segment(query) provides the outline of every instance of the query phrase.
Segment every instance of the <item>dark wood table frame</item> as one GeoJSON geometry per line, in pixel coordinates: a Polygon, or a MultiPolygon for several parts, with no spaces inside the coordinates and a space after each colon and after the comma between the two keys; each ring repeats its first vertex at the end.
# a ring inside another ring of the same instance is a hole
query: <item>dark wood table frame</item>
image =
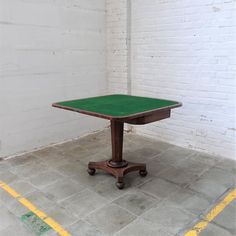
{"type": "Polygon", "coordinates": [[[64,106],[54,103],[53,106],[56,107],[77,112],[110,120],[111,126],[112,153],[112,159],[98,162],[89,162],[88,167],[88,173],[93,176],[98,168],[111,174],[117,178],[116,186],[120,189],[124,189],[124,175],[130,172],[135,171],[139,171],[139,174],[143,177],[147,176],[146,163],[134,163],[123,160],[122,156],[123,150],[123,137],[124,123],[136,125],[141,125],[146,124],[160,120],[164,119],[169,118],[171,113],[171,109],[181,106],[181,103],[176,102],[177,104],[170,106],[140,113],[133,114],[128,116],[118,117],[111,116],[74,108],[64,106]]]}

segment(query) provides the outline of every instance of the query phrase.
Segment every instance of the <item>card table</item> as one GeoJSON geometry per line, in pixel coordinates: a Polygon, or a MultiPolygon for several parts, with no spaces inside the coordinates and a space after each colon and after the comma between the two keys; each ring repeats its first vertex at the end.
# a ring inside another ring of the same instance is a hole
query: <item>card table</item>
{"type": "Polygon", "coordinates": [[[124,175],[133,171],[139,171],[139,174],[143,177],[147,176],[146,163],[135,163],[127,161],[122,158],[123,144],[123,137],[124,123],[135,125],[142,125],[168,118],[170,117],[171,109],[179,107],[183,104],[179,102],[154,98],[135,96],[120,94],[111,94],[113,95],[100,96],[67,101],[53,103],[51,106],[80,113],[110,120],[111,128],[112,152],[112,159],[98,162],[88,162],[88,173],[93,176],[98,168],[109,173],[117,178],[116,186],[120,189],[124,188],[124,175]]]}

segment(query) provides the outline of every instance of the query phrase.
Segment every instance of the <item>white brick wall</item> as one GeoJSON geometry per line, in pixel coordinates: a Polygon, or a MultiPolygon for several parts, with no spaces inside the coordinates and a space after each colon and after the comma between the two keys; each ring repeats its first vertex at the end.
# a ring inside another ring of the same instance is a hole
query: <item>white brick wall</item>
{"type": "Polygon", "coordinates": [[[108,90],[111,93],[127,93],[127,44],[127,4],[126,0],[106,0],[107,8],[107,17],[106,21],[107,37],[107,68],[108,90]]]}
{"type": "Polygon", "coordinates": [[[105,0],[45,0],[41,1],[29,0],[0,0],[0,106],[0,157],[31,149],[52,143],[76,137],[104,127],[107,123],[102,120],[50,107],[52,102],[103,94],[107,92],[106,73],[106,5],[105,0]]]}
{"type": "MultiPolygon", "coordinates": [[[[182,101],[184,105],[182,108],[174,110],[170,119],[144,126],[137,127],[136,132],[169,142],[177,145],[227,157],[236,159],[235,152],[236,141],[235,112],[236,69],[235,52],[235,40],[236,14],[235,1],[213,0],[190,1],[186,0],[132,0],[132,35],[131,39],[132,45],[132,94],[170,99],[182,101]]],[[[114,39],[115,45],[125,41],[118,39],[124,34],[118,35],[114,39]]],[[[118,63],[113,69],[113,73],[119,73],[120,68],[118,63]]],[[[119,6],[115,1],[108,1],[113,3],[113,9],[119,6]]],[[[115,55],[110,55],[109,60],[115,60],[115,55]]],[[[114,14],[114,23],[120,19],[114,14]]],[[[125,23],[118,21],[120,25],[125,23]]]]}
{"type": "Polygon", "coordinates": [[[132,60],[129,66],[127,35],[127,11],[127,0],[45,0],[41,1],[27,0],[0,0],[0,7],[0,126],[0,157],[75,137],[103,127],[108,124],[99,119],[51,108],[50,104],[55,101],[108,93],[128,93],[129,70],[131,70],[132,94],[179,100],[184,103],[183,108],[177,109],[173,112],[171,119],[136,128],[136,132],[182,146],[235,159],[235,77],[236,72],[235,51],[235,1],[211,0],[192,1],[186,0],[131,0],[132,4],[132,60]]]}

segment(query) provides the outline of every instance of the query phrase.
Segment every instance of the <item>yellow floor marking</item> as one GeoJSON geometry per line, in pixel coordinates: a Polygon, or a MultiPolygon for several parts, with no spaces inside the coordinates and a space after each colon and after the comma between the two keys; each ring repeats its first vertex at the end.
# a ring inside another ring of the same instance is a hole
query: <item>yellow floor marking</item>
{"type": "Polygon", "coordinates": [[[205,229],[210,222],[219,214],[224,210],[224,208],[234,200],[236,199],[236,189],[235,189],[232,191],[218,204],[205,216],[203,220],[196,224],[190,231],[185,234],[185,236],[197,236],[201,231],[205,229]]]}
{"type": "Polygon", "coordinates": [[[0,182],[0,188],[4,189],[7,192],[13,197],[15,198],[23,205],[35,214],[42,220],[58,233],[61,236],[71,236],[71,234],[64,229],[61,225],[41,211],[29,201],[25,198],[23,197],[8,185],[5,183],[1,181],[0,182]]]}

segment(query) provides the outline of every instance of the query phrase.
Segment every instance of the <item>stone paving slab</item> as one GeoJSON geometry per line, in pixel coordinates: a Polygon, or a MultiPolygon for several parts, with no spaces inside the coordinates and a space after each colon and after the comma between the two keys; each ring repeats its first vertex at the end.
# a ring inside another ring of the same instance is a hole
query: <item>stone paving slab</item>
{"type": "Polygon", "coordinates": [[[17,236],[15,235],[20,236],[35,236],[24,224],[18,221],[17,221],[15,222],[13,223],[15,224],[12,224],[2,230],[0,230],[0,236],[17,236]]]}
{"type": "Polygon", "coordinates": [[[102,232],[95,226],[85,221],[81,220],[79,220],[79,221],[73,224],[66,229],[74,236],[109,236],[103,232],[102,232]]]}
{"type": "Polygon", "coordinates": [[[20,166],[26,164],[33,163],[37,163],[39,162],[36,156],[32,154],[26,154],[24,155],[19,158],[18,156],[13,158],[9,159],[8,163],[12,166],[10,167],[15,167],[20,166]]]}
{"type": "Polygon", "coordinates": [[[11,225],[13,225],[18,222],[17,218],[9,211],[8,210],[5,206],[0,206],[0,220],[1,218],[0,225],[0,230],[2,230],[10,226],[11,225]]]}
{"type": "Polygon", "coordinates": [[[12,173],[13,173],[19,177],[22,178],[31,178],[36,175],[40,174],[40,173],[45,171],[49,169],[48,164],[47,166],[45,162],[34,162],[30,163],[27,163],[24,165],[16,167],[14,167],[10,169],[12,173]]]}
{"type": "Polygon", "coordinates": [[[173,166],[169,164],[163,163],[157,158],[155,158],[146,162],[147,166],[148,175],[151,176],[159,177],[161,173],[173,167],[173,166]]]}
{"type": "MultiPolygon", "coordinates": [[[[233,204],[235,203],[232,203],[228,205],[221,214],[218,215],[213,221],[213,222],[219,226],[220,226],[226,229],[234,235],[236,235],[236,208],[233,204]]],[[[236,202],[236,200],[233,201],[236,202]]]]}
{"type": "Polygon", "coordinates": [[[221,185],[226,187],[230,187],[234,185],[236,181],[236,176],[232,173],[228,171],[223,170],[216,167],[213,167],[203,174],[202,179],[208,180],[210,181],[214,181],[221,185]]]}
{"type": "Polygon", "coordinates": [[[77,220],[77,218],[73,216],[72,212],[69,211],[60,205],[58,204],[56,204],[46,209],[43,210],[48,213],[47,214],[47,215],[56,221],[62,226],[65,227],[70,225],[76,222],[77,220]]]}
{"type": "Polygon", "coordinates": [[[62,179],[63,179],[64,176],[55,171],[50,170],[42,172],[39,174],[29,178],[29,182],[34,186],[38,188],[42,188],[49,185],[54,183],[62,179]]]}
{"type": "Polygon", "coordinates": [[[159,177],[161,178],[169,181],[183,187],[187,186],[192,183],[193,183],[197,180],[198,176],[197,176],[192,172],[187,170],[185,171],[181,171],[176,167],[172,167],[161,173],[159,177]]]}
{"type": "Polygon", "coordinates": [[[76,174],[70,177],[70,178],[79,183],[77,184],[85,186],[88,188],[90,188],[94,189],[96,185],[100,185],[98,184],[100,183],[107,180],[107,178],[112,178],[114,180],[112,176],[111,175],[99,170],[96,171],[96,175],[94,176],[92,176],[88,175],[87,171],[87,167],[88,166],[84,167],[82,171],[80,171],[76,172],[76,174]]]}
{"type": "Polygon", "coordinates": [[[6,170],[10,169],[10,163],[7,162],[2,160],[1,158],[0,160],[0,173],[3,172],[8,171],[6,170]]]}
{"type": "Polygon", "coordinates": [[[28,210],[30,209],[28,209],[16,200],[12,201],[10,204],[9,203],[7,207],[10,212],[12,213],[19,219],[20,217],[30,211],[28,210]]]}
{"type": "Polygon", "coordinates": [[[20,193],[23,196],[32,192],[36,191],[37,189],[30,183],[24,180],[20,180],[13,182],[11,185],[11,186],[15,191],[20,193]]]}
{"type": "MultiPolygon", "coordinates": [[[[42,210],[54,218],[74,235],[90,236],[131,235],[151,235],[165,236],[181,235],[195,222],[200,220],[200,216],[207,213],[235,184],[236,162],[174,146],[169,144],[133,134],[125,134],[124,152],[127,159],[145,162],[149,173],[145,178],[141,178],[137,172],[129,173],[125,178],[125,189],[119,191],[115,185],[115,177],[98,170],[94,176],[87,175],[87,162],[106,159],[111,157],[110,130],[106,131],[84,137],[80,139],[49,147],[8,160],[0,160],[0,180],[4,181],[42,210]]],[[[33,235],[20,222],[19,218],[29,210],[23,206],[2,189],[0,189],[0,236],[4,235],[15,236],[12,232],[17,231],[19,236],[33,235]]],[[[213,236],[223,235],[230,236],[235,235],[234,212],[236,202],[232,202],[221,214],[216,217],[200,235],[213,236]]],[[[50,231],[44,236],[56,236],[55,231],[50,231]]]]}
{"type": "Polygon", "coordinates": [[[209,180],[204,178],[202,178],[197,181],[191,184],[189,187],[191,189],[206,196],[206,197],[211,199],[215,201],[223,195],[228,189],[228,188],[220,184],[213,180],[209,180]]]}
{"type": "Polygon", "coordinates": [[[145,236],[173,236],[173,234],[168,233],[162,230],[161,229],[161,228],[154,224],[153,224],[150,222],[140,218],[137,219],[124,228],[114,235],[117,236],[145,236]]]}
{"type": "Polygon", "coordinates": [[[130,189],[126,188],[121,191],[118,189],[117,188],[114,184],[116,180],[113,176],[109,175],[110,176],[107,176],[106,180],[103,181],[98,183],[98,184],[91,188],[91,189],[97,193],[101,196],[105,198],[110,201],[112,201],[121,196],[125,193],[130,191],[130,189]]]}
{"type": "Polygon", "coordinates": [[[135,148],[135,150],[128,150],[123,153],[124,160],[125,159],[126,159],[132,162],[143,162],[145,163],[150,160],[158,156],[161,152],[156,149],[155,148],[150,146],[146,147],[144,146],[140,146],[142,147],[135,148]]]}
{"type": "Polygon", "coordinates": [[[54,205],[54,202],[49,199],[48,199],[46,195],[39,191],[35,191],[25,196],[29,201],[40,209],[46,209],[54,205]]]}
{"type": "Polygon", "coordinates": [[[85,187],[84,186],[79,184],[79,183],[68,178],[69,179],[62,179],[41,189],[42,192],[51,200],[56,201],[58,202],[70,197],[85,189],[85,187]]]}
{"type": "Polygon", "coordinates": [[[194,220],[196,216],[195,215],[180,208],[178,205],[169,203],[170,202],[163,202],[165,203],[160,202],[158,207],[154,208],[153,208],[142,215],[141,218],[150,222],[155,225],[161,229],[165,232],[169,232],[171,234],[177,234],[181,229],[186,227],[194,220]]]}
{"type": "Polygon", "coordinates": [[[212,224],[210,223],[207,227],[207,228],[202,231],[199,235],[200,236],[233,236],[236,234],[232,234],[228,231],[223,228],[220,227],[214,224],[212,224]]]}
{"type": "Polygon", "coordinates": [[[222,158],[220,157],[207,154],[199,152],[194,152],[193,155],[190,155],[189,159],[200,161],[206,164],[207,165],[214,166],[221,161],[222,161],[222,158]]]}
{"type": "Polygon", "coordinates": [[[8,184],[18,180],[18,176],[14,174],[10,171],[6,170],[6,171],[0,173],[0,180],[3,181],[8,184]]]}
{"type": "Polygon", "coordinates": [[[188,211],[197,216],[199,215],[207,209],[212,203],[210,200],[205,197],[190,190],[186,189],[180,189],[174,194],[170,196],[165,199],[168,202],[173,203],[179,206],[179,208],[184,209],[188,211]]]}
{"type": "Polygon", "coordinates": [[[137,217],[124,209],[119,207],[119,206],[113,204],[109,204],[105,206],[90,214],[86,219],[88,222],[94,225],[103,232],[107,234],[113,234],[127,225],[133,221],[133,220],[137,217]]]}
{"type": "Polygon", "coordinates": [[[195,152],[192,151],[188,149],[177,147],[172,147],[161,154],[158,158],[160,162],[171,165],[175,165],[179,162],[187,159],[195,153],[195,152]]]}
{"type": "Polygon", "coordinates": [[[180,172],[189,172],[199,177],[201,176],[213,166],[210,164],[206,164],[206,163],[201,161],[196,158],[193,158],[189,157],[189,158],[182,160],[181,161],[176,163],[175,166],[180,172]]]}
{"type": "Polygon", "coordinates": [[[132,191],[120,197],[114,201],[112,202],[120,206],[125,209],[129,210],[131,212],[136,215],[140,215],[152,208],[157,206],[157,204],[160,200],[140,191],[139,191],[135,190],[137,191],[132,191]]]}
{"type": "Polygon", "coordinates": [[[81,219],[85,217],[92,212],[108,203],[108,201],[104,198],[95,192],[88,189],[84,189],[86,190],[82,191],[75,195],[70,198],[66,199],[66,200],[61,202],[60,205],[62,205],[66,210],[79,219],[81,219]]]}
{"type": "Polygon", "coordinates": [[[10,196],[6,191],[0,188],[0,203],[5,206],[7,207],[8,205],[15,201],[15,199],[10,196]]]}
{"type": "Polygon", "coordinates": [[[70,177],[77,174],[77,173],[84,172],[85,170],[85,166],[84,166],[79,163],[75,164],[77,163],[71,163],[69,162],[64,165],[63,165],[56,167],[56,170],[61,174],[67,177],[70,177]]]}
{"type": "Polygon", "coordinates": [[[236,174],[236,162],[233,160],[228,159],[224,159],[220,161],[216,164],[216,167],[227,171],[231,171],[235,176],[236,174]]]}
{"type": "Polygon", "coordinates": [[[177,185],[167,181],[159,178],[154,178],[156,179],[152,179],[152,180],[145,183],[139,187],[141,190],[151,194],[157,197],[162,199],[167,197],[174,193],[181,188],[177,185]]]}

